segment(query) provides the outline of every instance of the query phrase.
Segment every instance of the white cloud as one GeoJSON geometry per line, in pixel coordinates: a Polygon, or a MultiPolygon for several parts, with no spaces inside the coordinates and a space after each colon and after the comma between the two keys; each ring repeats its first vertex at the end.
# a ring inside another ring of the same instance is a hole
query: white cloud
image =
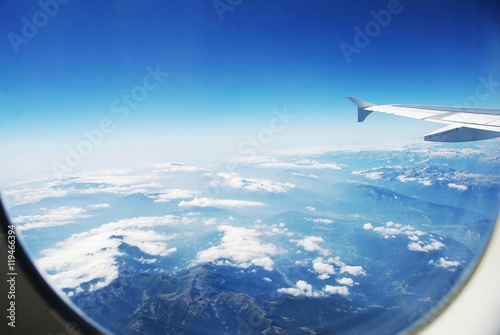
{"type": "Polygon", "coordinates": [[[80,172],[78,176],[68,178],[60,182],[62,186],[71,187],[73,192],[83,194],[111,193],[116,194],[129,195],[139,193],[153,193],[162,186],[156,181],[160,176],[150,172],[142,173],[130,168],[124,168],[122,169],[105,169],[80,172]],[[85,185],[84,189],[77,189],[72,186],[75,184],[85,185]]]}
{"type": "Polygon", "coordinates": [[[99,204],[89,205],[88,208],[91,209],[105,209],[110,207],[110,205],[105,203],[101,204],[99,204]]]}
{"type": "Polygon", "coordinates": [[[316,210],[316,208],[312,206],[307,206],[306,209],[310,210],[308,211],[315,212],[316,210]]]}
{"type": "Polygon", "coordinates": [[[441,249],[446,246],[441,242],[433,239],[431,239],[431,242],[427,244],[422,245],[416,242],[415,242],[408,244],[408,250],[422,252],[427,252],[441,249]]]}
{"type": "Polygon", "coordinates": [[[291,172],[292,175],[302,177],[304,178],[319,179],[319,176],[312,174],[307,175],[299,172],[291,172]]]}
{"type": "Polygon", "coordinates": [[[204,225],[216,225],[217,223],[217,219],[215,218],[211,218],[207,219],[204,223],[204,225]]]}
{"type": "Polygon", "coordinates": [[[264,257],[256,258],[251,260],[251,262],[253,265],[261,267],[268,271],[272,271],[273,270],[274,262],[270,257],[266,256],[264,257]]]}
{"type": "Polygon", "coordinates": [[[289,288],[282,288],[278,289],[278,292],[287,294],[295,296],[297,296],[318,297],[322,295],[321,292],[314,290],[313,289],[312,285],[308,283],[309,282],[303,280],[299,280],[298,282],[297,280],[295,287],[289,288]]]}
{"type": "Polygon", "coordinates": [[[314,160],[307,159],[303,159],[292,163],[276,161],[258,164],[260,165],[258,166],[270,168],[291,169],[323,169],[342,170],[342,166],[334,163],[321,163],[314,160]]]}
{"type": "Polygon", "coordinates": [[[396,224],[390,221],[385,224],[385,226],[373,227],[373,225],[369,224],[371,226],[364,225],[367,227],[372,227],[371,230],[382,235],[387,238],[391,237],[395,237],[397,235],[418,236],[422,236],[427,233],[420,231],[409,225],[403,226],[400,224],[396,224]]]}
{"type": "Polygon", "coordinates": [[[334,257],[329,257],[327,261],[328,263],[333,264],[334,264],[339,267],[346,265],[346,264],[340,261],[340,256],[336,256],[334,257]]]}
{"type": "Polygon", "coordinates": [[[281,235],[287,234],[289,228],[285,228],[285,226],[283,223],[279,225],[275,224],[268,226],[264,224],[258,224],[254,226],[257,229],[262,229],[264,234],[268,236],[281,235]]]}
{"type": "Polygon", "coordinates": [[[429,264],[431,264],[437,267],[446,268],[455,268],[461,265],[461,263],[457,261],[450,261],[442,257],[438,260],[440,261],[435,261],[433,260],[429,261],[429,264]]]}
{"type": "Polygon", "coordinates": [[[367,223],[363,225],[363,228],[366,230],[370,230],[374,228],[372,224],[371,223],[367,223]]]}
{"type": "Polygon", "coordinates": [[[417,179],[413,177],[407,177],[403,175],[401,175],[397,177],[398,180],[404,183],[409,182],[416,181],[417,179]]]}
{"type": "Polygon", "coordinates": [[[267,243],[263,243],[258,239],[262,234],[258,231],[253,229],[223,225],[218,227],[219,231],[223,232],[224,236],[221,239],[221,243],[217,246],[198,252],[194,265],[197,264],[221,260],[228,265],[246,268],[252,265],[261,267],[268,271],[273,271],[274,261],[269,257],[280,253],[275,245],[267,243]]]}
{"type": "Polygon", "coordinates": [[[339,284],[347,286],[353,286],[354,284],[354,280],[352,278],[344,277],[342,278],[337,278],[336,280],[339,284]]]}
{"type": "Polygon", "coordinates": [[[73,223],[80,219],[89,217],[87,210],[79,207],[60,207],[52,209],[41,208],[42,214],[32,215],[23,215],[15,217],[12,221],[16,224],[16,228],[20,231],[58,226],[73,223]]]}
{"type": "Polygon", "coordinates": [[[48,279],[57,287],[61,289],[65,288],[70,289],[81,290],[80,285],[90,281],[98,281],[89,289],[92,291],[106,286],[118,277],[117,257],[124,255],[118,248],[123,242],[136,247],[150,256],[167,256],[175,252],[177,248],[169,248],[166,241],[173,239],[177,235],[166,235],[155,232],[152,228],[163,226],[173,226],[181,224],[189,224],[196,221],[191,217],[181,217],[168,215],[160,217],[142,217],[122,220],[105,224],[89,231],[73,235],[67,239],[57,244],[52,248],[46,249],[41,252],[42,256],[36,263],[41,270],[48,273],[48,279]]]}
{"type": "Polygon", "coordinates": [[[314,289],[313,286],[306,281],[302,280],[296,281],[295,287],[285,288],[279,288],[277,292],[287,294],[298,297],[300,296],[313,297],[323,297],[321,296],[336,294],[346,296],[349,294],[349,289],[345,286],[337,286],[327,285],[320,291],[314,289]]]}
{"type": "Polygon", "coordinates": [[[381,168],[378,168],[370,170],[353,171],[352,174],[355,175],[365,176],[367,179],[376,180],[382,179],[384,172],[382,171],[376,171],[380,169],[381,168]]]}
{"type": "Polygon", "coordinates": [[[202,198],[196,198],[190,201],[181,201],[178,206],[181,207],[210,207],[229,208],[233,208],[252,207],[267,206],[261,202],[249,201],[226,199],[202,198]]]}
{"type": "Polygon", "coordinates": [[[378,180],[382,178],[383,172],[370,172],[372,173],[367,173],[365,176],[366,178],[374,180],[378,180]]]}
{"type": "MultiPolygon", "coordinates": [[[[370,229],[374,232],[376,232],[387,238],[385,239],[394,238],[398,235],[405,235],[413,242],[409,243],[407,247],[409,251],[426,252],[443,249],[442,248],[446,246],[442,242],[435,240],[437,239],[432,238],[432,234],[428,234],[425,232],[417,230],[413,227],[408,225],[402,226],[401,224],[390,221],[383,226],[376,227],[370,229]],[[426,242],[425,235],[431,238],[426,242]],[[423,238],[425,240],[420,240],[423,238]]],[[[370,228],[371,224],[365,224],[364,227],[365,229],[370,228]]]]}
{"type": "Polygon", "coordinates": [[[349,290],[348,287],[344,286],[338,286],[326,285],[323,290],[325,293],[332,294],[336,294],[346,296],[349,294],[349,290]]]}
{"type": "Polygon", "coordinates": [[[166,190],[159,194],[155,196],[156,200],[154,202],[160,203],[163,202],[168,202],[174,199],[182,199],[191,198],[195,196],[198,192],[194,191],[179,189],[168,189],[170,190],[166,190]]]}
{"type": "Polygon", "coordinates": [[[203,168],[198,166],[193,166],[185,165],[174,163],[164,163],[160,164],[152,166],[160,172],[194,172],[207,171],[203,168]]]}
{"type": "Polygon", "coordinates": [[[141,256],[141,258],[135,258],[133,259],[141,263],[142,264],[153,264],[157,262],[157,258],[147,259],[141,256]]]}
{"type": "Polygon", "coordinates": [[[306,236],[306,237],[300,240],[291,240],[291,242],[296,242],[297,246],[303,247],[305,251],[319,251],[321,254],[326,255],[329,253],[328,250],[322,248],[319,244],[320,243],[324,242],[324,240],[322,237],[314,236],[306,236]]]}
{"type": "Polygon", "coordinates": [[[330,224],[334,222],[334,221],[330,219],[320,218],[315,219],[309,218],[305,219],[308,221],[311,221],[315,223],[319,223],[330,224]]]}
{"type": "Polygon", "coordinates": [[[249,191],[262,191],[270,193],[284,193],[291,189],[295,188],[296,184],[288,183],[277,182],[265,179],[253,178],[241,178],[238,174],[234,173],[218,173],[218,176],[224,179],[225,182],[228,186],[249,191]]]}
{"type": "Polygon", "coordinates": [[[331,275],[335,274],[335,270],[333,266],[327,262],[324,261],[323,258],[316,258],[313,262],[313,268],[315,272],[319,274],[318,278],[322,280],[329,279],[331,275]]]}
{"type": "Polygon", "coordinates": [[[465,191],[469,188],[467,186],[454,183],[448,183],[448,187],[451,188],[457,189],[457,190],[461,191],[465,191]]]}
{"type": "Polygon", "coordinates": [[[413,242],[409,243],[407,247],[409,251],[423,252],[427,252],[435,250],[439,250],[446,246],[442,242],[438,241],[431,236],[433,235],[429,235],[430,239],[428,242],[420,240],[425,236],[428,235],[426,232],[420,231],[408,225],[404,226],[400,224],[389,221],[384,226],[374,227],[370,224],[365,224],[364,228],[378,233],[387,239],[394,238],[398,235],[405,235],[413,242]]]}
{"type": "Polygon", "coordinates": [[[419,180],[419,184],[420,183],[425,186],[429,186],[433,185],[432,181],[427,179],[423,180],[419,180]]]}
{"type": "Polygon", "coordinates": [[[346,272],[353,276],[366,275],[366,271],[364,270],[362,266],[355,266],[347,265],[343,265],[340,270],[341,273],[346,273],[346,272]]]}
{"type": "Polygon", "coordinates": [[[264,277],[263,280],[267,282],[272,282],[272,279],[268,278],[269,277],[264,277]]]}
{"type": "Polygon", "coordinates": [[[12,201],[13,205],[20,205],[34,203],[46,198],[58,198],[68,196],[72,191],[69,189],[62,189],[58,187],[58,182],[56,181],[44,179],[36,179],[28,181],[10,184],[4,189],[2,190],[2,194],[10,201],[12,201]]]}

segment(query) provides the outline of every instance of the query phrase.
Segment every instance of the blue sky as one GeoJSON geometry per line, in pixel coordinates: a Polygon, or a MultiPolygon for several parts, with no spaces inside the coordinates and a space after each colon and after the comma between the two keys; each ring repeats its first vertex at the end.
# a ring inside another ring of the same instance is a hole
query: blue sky
{"type": "MultiPolygon", "coordinates": [[[[2,120],[0,127],[0,148],[22,165],[28,152],[40,155],[40,160],[56,160],[65,155],[67,146],[75,146],[82,138],[82,131],[98,128],[102,119],[111,119],[113,130],[96,151],[127,155],[127,147],[138,146],[134,152],[177,149],[188,144],[204,152],[218,145],[232,147],[269,124],[273,116],[272,110],[285,108],[296,116],[295,121],[275,139],[280,148],[345,143],[349,134],[359,141],[414,140],[440,125],[380,116],[374,117],[370,126],[355,123],[355,107],[344,97],[352,95],[377,103],[412,103],[462,106],[484,80],[500,81],[500,28],[494,17],[494,2],[460,1],[372,1],[363,4],[335,3],[328,1],[243,1],[220,14],[212,1],[147,1],[140,4],[132,1],[70,1],[58,5],[57,14],[45,15],[40,3],[55,3],[49,0],[22,2],[5,0],[0,15],[1,52],[0,101],[2,120]],[[169,74],[121,120],[111,105],[143,82],[149,67],[169,74]],[[355,26],[366,32],[366,25],[375,20],[373,14],[390,9],[395,10],[386,26],[380,25],[369,41],[347,60],[340,47],[342,42],[355,46],[355,26]],[[23,36],[23,26],[43,18],[33,37],[23,36]]],[[[499,107],[500,101],[499,86],[495,86],[488,98],[476,100],[480,107],[499,107]]]]}

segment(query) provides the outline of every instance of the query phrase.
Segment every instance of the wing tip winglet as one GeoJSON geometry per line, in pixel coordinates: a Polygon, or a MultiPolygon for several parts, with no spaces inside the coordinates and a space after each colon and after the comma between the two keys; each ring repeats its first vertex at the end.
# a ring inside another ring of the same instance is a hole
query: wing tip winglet
{"type": "Polygon", "coordinates": [[[347,98],[355,104],[358,108],[358,122],[363,122],[366,118],[371,112],[364,109],[369,107],[374,106],[374,104],[351,96],[347,97],[347,98]]]}

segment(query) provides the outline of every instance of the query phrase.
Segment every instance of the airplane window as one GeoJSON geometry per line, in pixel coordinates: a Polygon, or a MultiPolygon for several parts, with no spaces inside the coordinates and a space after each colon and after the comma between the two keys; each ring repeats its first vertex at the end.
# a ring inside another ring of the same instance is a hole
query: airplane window
{"type": "MultiPolygon", "coordinates": [[[[422,1],[388,0],[363,3],[320,1],[123,1],[42,0],[35,2],[0,1],[3,70],[0,79],[0,190],[9,223],[4,227],[11,262],[29,256],[22,264],[37,268],[27,277],[42,289],[53,309],[69,308],[81,324],[66,324],[66,333],[159,334],[384,334],[417,333],[436,318],[470,280],[489,242],[497,220],[499,204],[500,38],[497,4],[492,1],[422,1]]],[[[8,309],[3,325],[13,332],[17,320],[8,309]]],[[[3,292],[8,308],[21,304],[3,292]]]]}

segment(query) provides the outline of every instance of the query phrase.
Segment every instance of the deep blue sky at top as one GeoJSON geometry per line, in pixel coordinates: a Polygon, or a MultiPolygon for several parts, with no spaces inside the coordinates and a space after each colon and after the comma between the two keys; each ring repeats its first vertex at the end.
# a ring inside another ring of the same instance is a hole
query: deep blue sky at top
{"type": "MultiPolygon", "coordinates": [[[[147,66],[158,66],[170,76],[143,101],[128,120],[129,124],[148,124],[161,127],[168,123],[188,121],[200,126],[220,122],[236,122],[262,116],[266,119],[272,109],[284,106],[310,123],[349,122],[355,121],[354,106],[344,97],[352,95],[377,103],[412,103],[446,105],[461,105],[480,83],[478,76],[500,80],[499,15],[495,1],[400,1],[401,12],[392,16],[391,21],[347,62],[339,46],[343,42],[354,45],[355,26],[364,30],[367,23],[374,20],[370,12],[388,9],[388,1],[244,1],[225,13],[222,22],[212,1],[86,1],[72,0],[60,6],[57,14],[48,21],[28,43],[18,45],[19,52],[14,52],[8,37],[9,32],[22,35],[23,16],[30,21],[41,8],[37,1],[0,0],[0,111],[2,118],[1,132],[27,131],[33,133],[54,134],[54,128],[75,132],[95,124],[110,111],[111,102],[142,82],[147,66]]],[[[482,107],[497,107],[500,101],[498,89],[490,98],[479,101],[482,107]]]]}

